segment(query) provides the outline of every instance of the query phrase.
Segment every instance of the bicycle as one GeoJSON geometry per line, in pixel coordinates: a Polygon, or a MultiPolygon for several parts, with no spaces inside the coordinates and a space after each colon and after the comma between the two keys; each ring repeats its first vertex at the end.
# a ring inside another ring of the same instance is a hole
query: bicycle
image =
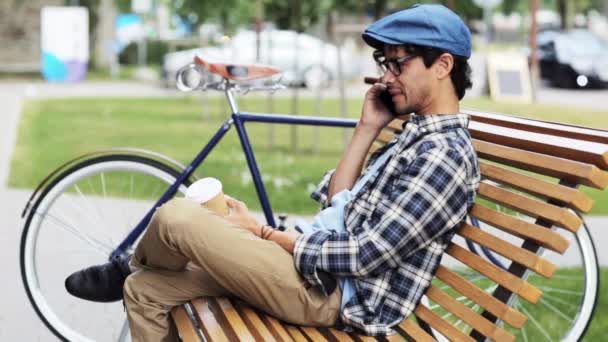
{"type": "MultiPolygon", "coordinates": [[[[231,110],[231,116],[224,121],[215,134],[187,166],[161,154],[143,150],[124,148],[94,152],[71,160],[48,175],[33,192],[22,214],[25,220],[21,241],[20,259],[21,275],[29,300],[41,320],[59,339],[74,341],[103,340],[129,340],[128,327],[121,303],[99,304],[81,301],[69,296],[63,287],[63,280],[67,274],[84,267],[131,252],[148,223],[155,209],[179,193],[184,194],[187,187],[195,180],[193,174],[233,125],[236,129],[266,221],[276,228],[274,216],[245,126],[247,122],[351,128],[356,126],[357,120],[351,119],[240,112],[234,94],[255,91],[274,91],[284,88],[277,82],[265,85],[245,85],[238,82],[276,75],[281,71],[270,67],[218,64],[209,64],[196,56],[195,63],[183,67],[178,74],[177,84],[182,91],[211,90],[223,92],[231,110]],[[65,272],[38,267],[45,262],[63,267],[65,272]],[[222,80],[214,81],[209,78],[211,74],[219,75],[222,80]],[[108,322],[103,329],[93,329],[101,322],[108,322]],[[199,81],[189,79],[191,75],[199,76],[199,81]]],[[[564,302],[573,308],[565,318],[570,324],[558,337],[546,336],[546,331],[531,313],[533,324],[550,340],[575,340],[583,336],[590,322],[597,298],[599,270],[593,242],[586,226],[570,238],[576,240],[578,259],[571,271],[547,281],[532,275],[528,280],[550,294],[552,301],[564,302]],[[576,289],[570,289],[573,281],[576,289]]],[[[483,286],[485,278],[470,270],[458,270],[460,274],[483,286]]],[[[480,255],[484,255],[498,265],[504,266],[492,252],[469,245],[470,249],[480,255]]],[[[548,300],[545,309],[556,312],[548,300]]],[[[484,286],[487,291],[493,291],[492,286],[484,286]]],[[[473,303],[464,304],[474,307],[473,303]]]]}

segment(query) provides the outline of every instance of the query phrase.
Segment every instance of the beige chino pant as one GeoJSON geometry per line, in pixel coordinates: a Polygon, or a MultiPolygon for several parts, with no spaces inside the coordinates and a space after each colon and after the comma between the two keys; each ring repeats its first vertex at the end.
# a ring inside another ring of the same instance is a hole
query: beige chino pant
{"type": "Polygon", "coordinates": [[[289,323],[311,326],[333,326],[338,318],[341,296],[339,289],[326,298],[317,288],[308,286],[296,270],[293,257],[276,243],[259,238],[252,233],[234,225],[197,204],[187,200],[178,198],[170,201],[156,211],[134,254],[131,265],[139,269],[127,278],[124,288],[124,298],[133,341],[177,341],[177,332],[170,318],[170,309],[198,296],[226,296],[239,298],[262,311],[289,323]]]}

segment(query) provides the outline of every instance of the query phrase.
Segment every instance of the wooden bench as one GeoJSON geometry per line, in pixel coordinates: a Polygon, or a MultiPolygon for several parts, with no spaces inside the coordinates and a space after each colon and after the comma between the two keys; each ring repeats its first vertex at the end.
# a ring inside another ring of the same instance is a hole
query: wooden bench
{"type": "MultiPolygon", "coordinates": [[[[604,190],[608,185],[608,131],[473,111],[463,111],[472,117],[469,128],[480,163],[482,178],[477,202],[468,215],[493,229],[481,229],[467,223],[458,232],[446,251],[449,258],[445,257],[437,271],[432,285],[412,315],[396,327],[398,334],[382,339],[393,341],[407,340],[434,341],[432,330],[439,332],[451,340],[465,341],[484,340],[515,341],[513,332],[523,327],[528,319],[527,315],[508,304],[514,295],[530,303],[537,303],[544,293],[525,279],[530,271],[547,278],[553,277],[557,266],[540,255],[544,249],[564,254],[570,243],[563,232],[577,232],[583,221],[576,213],[585,213],[592,209],[594,202],[578,189],[579,185],[604,190]],[[506,270],[463,247],[466,240],[482,246],[511,261],[506,270]],[[495,284],[495,290],[490,293],[464,277],[460,270],[474,270],[486,283],[495,284]],[[517,236],[519,243],[514,243],[507,235],[517,236]],[[439,315],[438,306],[448,315],[439,315]],[[443,264],[451,258],[452,265],[443,264]]],[[[217,341],[255,340],[318,341],[371,341],[376,339],[368,336],[349,334],[333,329],[291,326],[251,308],[241,302],[224,298],[198,298],[183,306],[174,308],[172,315],[183,341],[198,341],[202,339],[217,341]]],[[[380,136],[374,149],[390,140],[401,131],[402,120],[394,120],[380,136]]]]}

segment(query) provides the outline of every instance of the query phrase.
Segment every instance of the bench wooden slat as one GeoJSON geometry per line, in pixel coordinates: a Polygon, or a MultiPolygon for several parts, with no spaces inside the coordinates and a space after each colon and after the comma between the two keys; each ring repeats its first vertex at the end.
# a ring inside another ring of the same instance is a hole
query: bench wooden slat
{"type": "Polygon", "coordinates": [[[269,329],[275,338],[280,341],[291,341],[296,340],[290,334],[285,326],[279,322],[276,318],[266,314],[261,314],[260,316],[262,320],[266,323],[266,325],[269,329]]]}
{"type": "Polygon", "coordinates": [[[209,298],[205,297],[201,297],[203,298],[198,298],[191,301],[193,308],[197,315],[198,322],[204,334],[206,339],[216,341],[229,341],[229,338],[225,335],[224,330],[209,307],[209,298]]]}
{"type": "MultiPolygon", "coordinates": [[[[566,178],[576,183],[580,183],[594,188],[603,189],[608,185],[608,176],[601,170],[596,165],[582,162],[575,159],[568,159],[560,158],[545,154],[502,145],[478,139],[473,139],[473,145],[479,157],[484,158],[538,173],[558,178],[566,178]]],[[[378,137],[375,141],[381,145],[390,141],[394,138],[395,134],[385,130],[378,137]]],[[[608,150],[601,158],[608,160],[608,150]]],[[[546,153],[551,153],[551,149],[547,149],[546,153]]],[[[372,148],[375,151],[377,147],[372,148]]]]}
{"type": "Polygon", "coordinates": [[[543,276],[548,278],[552,277],[556,269],[555,265],[534,253],[512,244],[480,229],[467,224],[464,224],[457,232],[458,235],[477,243],[509,259],[520,264],[533,271],[543,276]]]}
{"type": "Polygon", "coordinates": [[[461,341],[474,342],[475,340],[469,336],[465,334],[453,326],[448,322],[423,305],[419,304],[415,309],[414,312],[417,317],[438,331],[446,336],[450,336],[450,340],[455,341],[461,341]]]}
{"type": "Polygon", "coordinates": [[[544,154],[549,154],[557,157],[594,165],[603,170],[608,170],[608,145],[593,142],[583,141],[531,132],[527,132],[523,135],[521,130],[498,126],[477,122],[471,122],[469,125],[469,132],[473,138],[528,151],[544,154]]]}
{"type": "Polygon", "coordinates": [[[476,286],[457,274],[451,271],[444,266],[440,265],[437,270],[436,277],[444,283],[468,298],[483,308],[513,327],[521,329],[527,320],[527,317],[515,309],[502,302],[495,298],[490,294],[476,286]]]}
{"type": "Polygon", "coordinates": [[[479,184],[479,196],[523,213],[535,218],[542,218],[552,222],[557,225],[570,231],[575,232],[581,227],[582,221],[578,216],[567,210],[554,205],[531,198],[491,185],[484,181],[479,184]]]}
{"type": "Polygon", "coordinates": [[[608,175],[594,165],[568,160],[547,155],[518,149],[475,139],[473,139],[473,145],[479,157],[491,160],[530,171],[546,175],[560,179],[565,179],[577,184],[581,184],[599,189],[604,189],[608,184],[608,175]]]}
{"type": "MultiPolygon", "coordinates": [[[[381,338],[380,340],[385,340],[389,342],[407,342],[407,340],[405,336],[399,335],[398,334],[396,335],[386,336],[381,338]]],[[[372,340],[375,342],[376,342],[380,339],[375,339],[372,337],[367,337],[375,340],[372,340]]],[[[372,342],[371,340],[367,340],[370,342],[372,342]]],[[[362,335],[357,335],[360,336],[362,335]]]]}
{"type": "Polygon", "coordinates": [[[398,331],[401,330],[415,341],[424,342],[436,342],[436,340],[419,326],[419,325],[410,319],[406,319],[396,328],[398,331]]]}
{"type": "Polygon", "coordinates": [[[386,130],[382,130],[376,139],[376,141],[381,142],[379,143],[385,144],[393,140],[396,136],[396,134],[386,130]]]}
{"type": "Polygon", "coordinates": [[[239,314],[235,309],[230,301],[226,298],[217,298],[215,299],[219,306],[225,318],[230,325],[240,341],[254,341],[256,340],[242,319],[239,314]]]}
{"type": "Polygon", "coordinates": [[[495,265],[490,263],[477,255],[453,243],[450,243],[446,250],[447,253],[464,264],[468,266],[526,300],[532,303],[537,303],[543,293],[535,287],[523,280],[500,268],[495,265]]]}
{"type": "Polygon", "coordinates": [[[549,182],[507,169],[499,166],[490,164],[486,162],[480,162],[480,171],[483,176],[494,181],[511,186],[519,190],[527,192],[531,194],[557,200],[576,210],[584,212],[590,211],[594,203],[592,199],[579,190],[572,188],[549,182]]]}
{"type": "Polygon", "coordinates": [[[200,340],[199,336],[191,322],[188,314],[183,306],[177,306],[172,309],[171,315],[175,323],[179,333],[182,340],[186,342],[194,342],[200,340]]]}
{"type": "MultiPolygon", "coordinates": [[[[508,121],[483,118],[472,116],[468,129],[473,138],[537,153],[548,154],[558,157],[594,165],[603,170],[608,170],[608,144],[607,139],[608,131],[585,129],[578,128],[579,134],[570,134],[569,126],[565,129],[559,129],[554,126],[550,129],[541,123],[528,120],[527,124],[521,119],[517,125],[508,121]]],[[[396,134],[400,134],[403,121],[398,119],[389,124],[386,131],[396,134]]],[[[386,142],[385,139],[378,140],[386,142]]]]}
{"type": "Polygon", "coordinates": [[[447,311],[453,314],[457,317],[461,319],[471,327],[487,337],[497,341],[515,341],[515,336],[491,322],[441,290],[435,286],[430,286],[426,293],[426,296],[433,301],[438,304],[447,311]]]}
{"type": "Polygon", "coordinates": [[[563,254],[569,245],[569,241],[558,233],[546,228],[517,218],[488,208],[479,204],[475,204],[469,214],[470,216],[474,217],[487,224],[524,239],[530,239],[544,247],[563,254]]]}
{"type": "Polygon", "coordinates": [[[322,334],[320,332],[318,329],[311,327],[307,327],[303,326],[299,328],[305,336],[306,335],[310,340],[315,341],[328,341],[326,337],[322,334]]]}
{"type": "Polygon", "coordinates": [[[290,334],[294,341],[299,342],[307,342],[309,341],[305,336],[297,327],[290,325],[285,325],[285,328],[289,334],[290,334]]]}
{"type": "Polygon", "coordinates": [[[327,330],[331,335],[332,339],[334,339],[340,342],[347,342],[354,341],[346,332],[333,328],[327,328],[327,330]]]}
{"type": "MultiPolygon", "coordinates": [[[[608,130],[568,124],[551,122],[535,119],[516,116],[499,113],[489,113],[466,109],[462,109],[461,113],[470,115],[472,121],[510,128],[525,132],[531,132],[567,138],[603,144],[608,144],[608,130]]],[[[401,132],[403,122],[409,120],[409,115],[401,117],[405,119],[395,119],[386,127],[397,132],[401,132]]]]}
{"type": "Polygon", "coordinates": [[[353,334],[353,337],[356,342],[376,342],[378,341],[375,337],[363,335],[359,335],[353,334]]]}
{"type": "Polygon", "coordinates": [[[608,144],[608,131],[594,128],[573,125],[560,123],[556,123],[535,119],[527,118],[504,114],[480,112],[475,110],[464,109],[460,111],[471,116],[472,121],[481,122],[499,126],[513,128],[522,131],[534,132],[544,134],[586,141],[608,144]]]}
{"type": "Polygon", "coordinates": [[[259,315],[253,309],[239,301],[234,301],[233,303],[235,308],[242,316],[243,320],[247,326],[254,336],[256,340],[271,341],[281,341],[285,340],[281,338],[277,339],[268,328],[259,315]]]}

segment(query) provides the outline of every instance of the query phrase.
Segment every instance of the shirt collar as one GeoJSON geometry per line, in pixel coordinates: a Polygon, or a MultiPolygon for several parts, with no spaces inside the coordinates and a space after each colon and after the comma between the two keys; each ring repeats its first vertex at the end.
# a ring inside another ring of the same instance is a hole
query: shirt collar
{"type": "Polygon", "coordinates": [[[415,125],[421,132],[426,133],[439,132],[452,129],[467,128],[470,119],[468,114],[456,113],[458,114],[445,114],[423,115],[410,114],[410,119],[406,121],[406,125],[415,125]]]}

